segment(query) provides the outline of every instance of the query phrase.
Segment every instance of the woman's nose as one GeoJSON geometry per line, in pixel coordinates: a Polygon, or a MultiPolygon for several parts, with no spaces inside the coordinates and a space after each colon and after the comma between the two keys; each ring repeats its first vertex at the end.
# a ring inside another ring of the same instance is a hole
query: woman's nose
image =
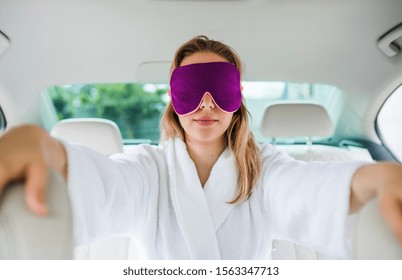
{"type": "Polygon", "coordinates": [[[199,108],[202,109],[208,108],[211,109],[211,110],[215,108],[215,105],[213,100],[209,92],[208,93],[207,91],[202,100],[199,108]]]}

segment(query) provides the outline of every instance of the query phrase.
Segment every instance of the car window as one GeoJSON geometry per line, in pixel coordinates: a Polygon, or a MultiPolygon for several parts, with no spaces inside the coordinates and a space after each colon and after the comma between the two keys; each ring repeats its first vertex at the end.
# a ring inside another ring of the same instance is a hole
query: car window
{"type": "MultiPolygon", "coordinates": [[[[49,87],[44,93],[49,96],[59,120],[70,118],[97,117],[109,119],[117,123],[122,133],[125,144],[130,144],[150,142],[159,143],[159,122],[165,106],[170,99],[167,92],[169,86],[165,84],[150,84],[128,83],[130,84],[85,84],[58,86],[49,87]]],[[[270,141],[263,137],[260,131],[260,125],[266,106],[279,101],[311,101],[323,105],[327,110],[335,127],[344,104],[342,93],[339,89],[331,85],[298,83],[274,82],[261,82],[243,81],[243,92],[248,110],[251,114],[251,127],[257,141],[262,142],[270,141]]],[[[278,143],[282,139],[276,139],[278,143]]]]}
{"type": "Polygon", "coordinates": [[[378,115],[377,120],[377,127],[379,135],[383,142],[387,147],[400,162],[402,161],[402,145],[401,147],[402,139],[402,112],[401,108],[402,100],[402,84],[398,89],[394,91],[391,95],[386,101],[382,107],[378,115]]]}

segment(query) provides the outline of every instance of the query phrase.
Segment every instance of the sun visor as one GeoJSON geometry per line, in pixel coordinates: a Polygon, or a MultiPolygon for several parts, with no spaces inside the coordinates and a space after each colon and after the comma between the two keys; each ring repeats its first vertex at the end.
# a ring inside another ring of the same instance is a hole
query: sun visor
{"type": "Polygon", "coordinates": [[[8,38],[5,34],[0,31],[0,56],[7,50],[10,44],[10,42],[8,38]]]}

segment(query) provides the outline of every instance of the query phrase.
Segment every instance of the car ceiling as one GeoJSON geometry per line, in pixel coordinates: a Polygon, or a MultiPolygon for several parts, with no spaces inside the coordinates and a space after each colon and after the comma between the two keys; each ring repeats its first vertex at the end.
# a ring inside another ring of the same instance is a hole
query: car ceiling
{"type": "Polygon", "coordinates": [[[346,93],[348,101],[365,128],[365,135],[375,138],[373,121],[379,108],[388,95],[402,82],[402,53],[390,58],[380,51],[377,45],[378,39],[391,29],[402,24],[402,1],[396,0],[342,0],[338,1],[316,0],[236,0],[216,1],[132,0],[52,0],[0,0],[0,29],[10,40],[10,47],[0,57],[0,92],[1,104],[11,124],[39,119],[38,100],[41,90],[51,85],[97,82],[168,81],[167,65],[171,60],[177,47],[195,35],[203,34],[231,45],[239,54],[245,66],[244,80],[256,80],[324,83],[336,85],[346,93]]]}

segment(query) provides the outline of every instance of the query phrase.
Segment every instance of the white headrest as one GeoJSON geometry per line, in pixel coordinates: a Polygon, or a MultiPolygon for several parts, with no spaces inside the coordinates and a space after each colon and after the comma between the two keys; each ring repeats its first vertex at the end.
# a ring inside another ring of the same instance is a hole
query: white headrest
{"type": "Polygon", "coordinates": [[[333,132],[333,127],[327,112],[323,106],[313,103],[279,103],[270,105],[266,108],[261,125],[261,132],[266,137],[288,137],[331,136],[333,132]]]}
{"type": "Polygon", "coordinates": [[[53,127],[51,133],[52,136],[64,140],[81,144],[89,147],[103,154],[108,155],[123,152],[123,143],[120,131],[116,124],[112,121],[99,118],[76,118],[72,119],[62,120],[53,127]]]}

